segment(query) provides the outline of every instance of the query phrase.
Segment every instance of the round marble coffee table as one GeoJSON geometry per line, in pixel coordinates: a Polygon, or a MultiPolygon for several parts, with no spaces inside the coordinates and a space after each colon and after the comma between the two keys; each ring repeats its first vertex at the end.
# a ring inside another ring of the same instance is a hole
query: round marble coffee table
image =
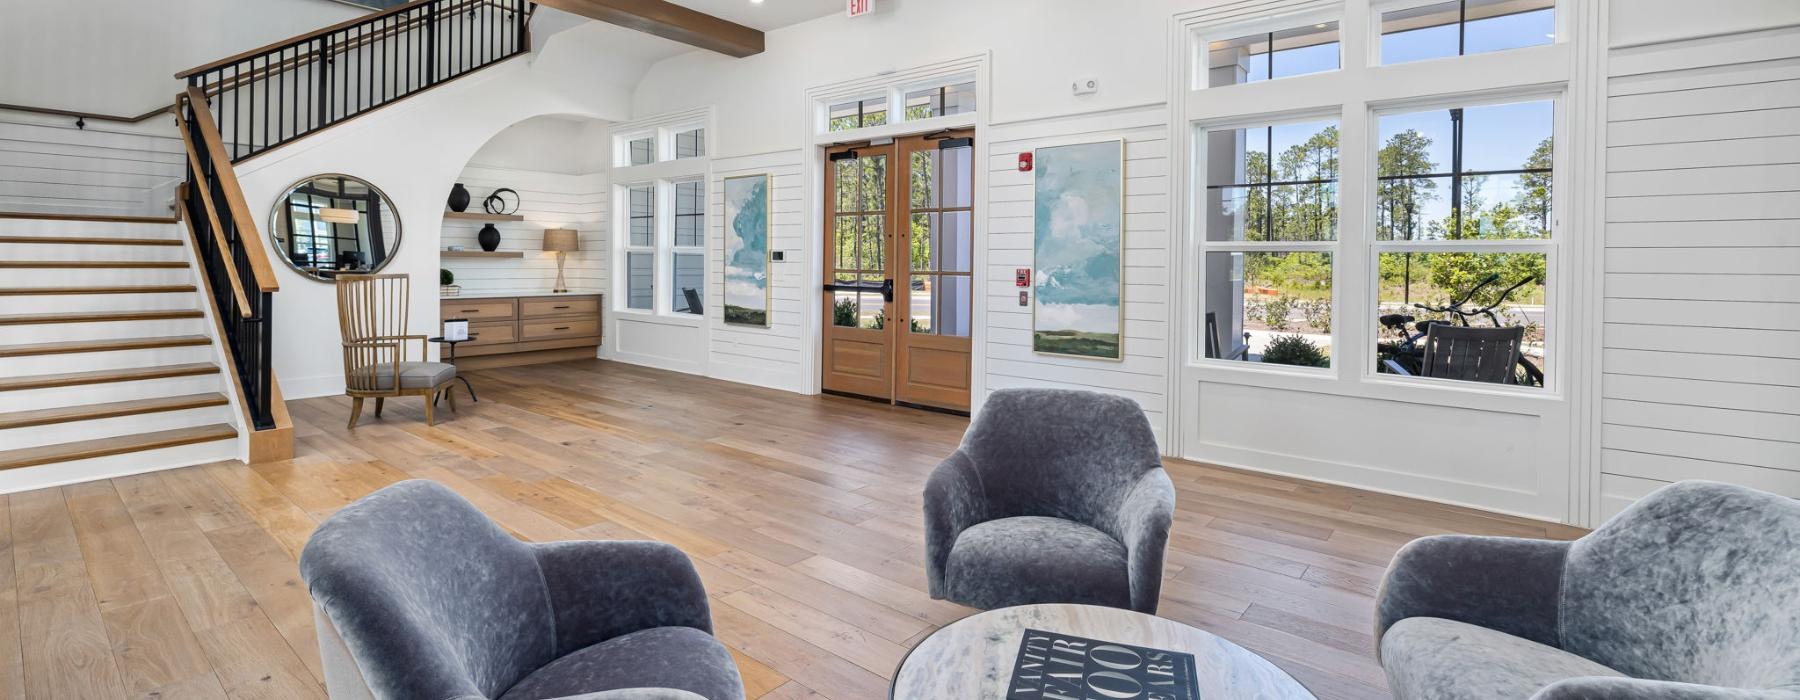
{"type": "Polygon", "coordinates": [[[1123,609],[1073,604],[1051,604],[1010,607],[975,614],[939,629],[911,650],[897,671],[889,696],[894,700],[1000,700],[1006,698],[1025,630],[1032,629],[1097,640],[1193,654],[1199,698],[1250,698],[1274,700],[1315,700],[1315,696],[1282,670],[1260,656],[1215,635],[1178,622],[1123,609]]]}

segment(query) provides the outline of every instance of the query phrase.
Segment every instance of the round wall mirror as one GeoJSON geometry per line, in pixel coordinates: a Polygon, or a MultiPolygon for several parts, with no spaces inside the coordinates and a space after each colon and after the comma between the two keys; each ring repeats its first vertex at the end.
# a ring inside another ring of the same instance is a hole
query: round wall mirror
{"type": "Polygon", "coordinates": [[[362,179],[342,174],[323,174],[304,179],[292,185],[275,203],[268,229],[276,251],[295,270],[313,279],[330,282],[339,273],[365,274],[379,271],[391,260],[401,241],[401,225],[392,201],[380,190],[362,179]]]}

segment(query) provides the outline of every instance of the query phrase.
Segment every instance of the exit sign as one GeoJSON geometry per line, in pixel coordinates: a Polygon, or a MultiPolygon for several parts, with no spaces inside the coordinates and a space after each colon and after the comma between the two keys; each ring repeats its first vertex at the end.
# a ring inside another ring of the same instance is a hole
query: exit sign
{"type": "Polygon", "coordinates": [[[874,8],[874,0],[847,0],[847,16],[851,17],[855,17],[871,13],[874,8]]]}

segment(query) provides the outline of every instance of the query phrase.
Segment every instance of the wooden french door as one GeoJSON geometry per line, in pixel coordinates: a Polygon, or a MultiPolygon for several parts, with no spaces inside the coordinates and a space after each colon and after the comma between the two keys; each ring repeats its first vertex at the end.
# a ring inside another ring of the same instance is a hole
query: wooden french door
{"type": "Polygon", "coordinates": [[[823,263],[826,283],[822,300],[823,386],[826,391],[966,412],[969,406],[972,306],[976,291],[972,268],[974,168],[972,134],[966,131],[900,138],[889,144],[838,147],[828,151],[823,263]]]}

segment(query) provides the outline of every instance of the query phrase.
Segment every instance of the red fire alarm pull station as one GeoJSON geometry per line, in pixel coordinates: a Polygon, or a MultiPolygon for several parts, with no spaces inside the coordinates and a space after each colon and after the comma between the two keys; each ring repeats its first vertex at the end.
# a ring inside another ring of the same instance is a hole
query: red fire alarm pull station
{"type": "Polygon", "coordinates": [[[1021,172],[1029,172],[1033,170],[1033,166],[1034,152],[1021,152],[1018,156],[1018,170],[1021,172]]]}
{"type": "Polygon", "coordinates": [[[1015,287],[1029,287],[1031,278],[1031,268],[1017,268],[1015,272],[1015,287]]]}

